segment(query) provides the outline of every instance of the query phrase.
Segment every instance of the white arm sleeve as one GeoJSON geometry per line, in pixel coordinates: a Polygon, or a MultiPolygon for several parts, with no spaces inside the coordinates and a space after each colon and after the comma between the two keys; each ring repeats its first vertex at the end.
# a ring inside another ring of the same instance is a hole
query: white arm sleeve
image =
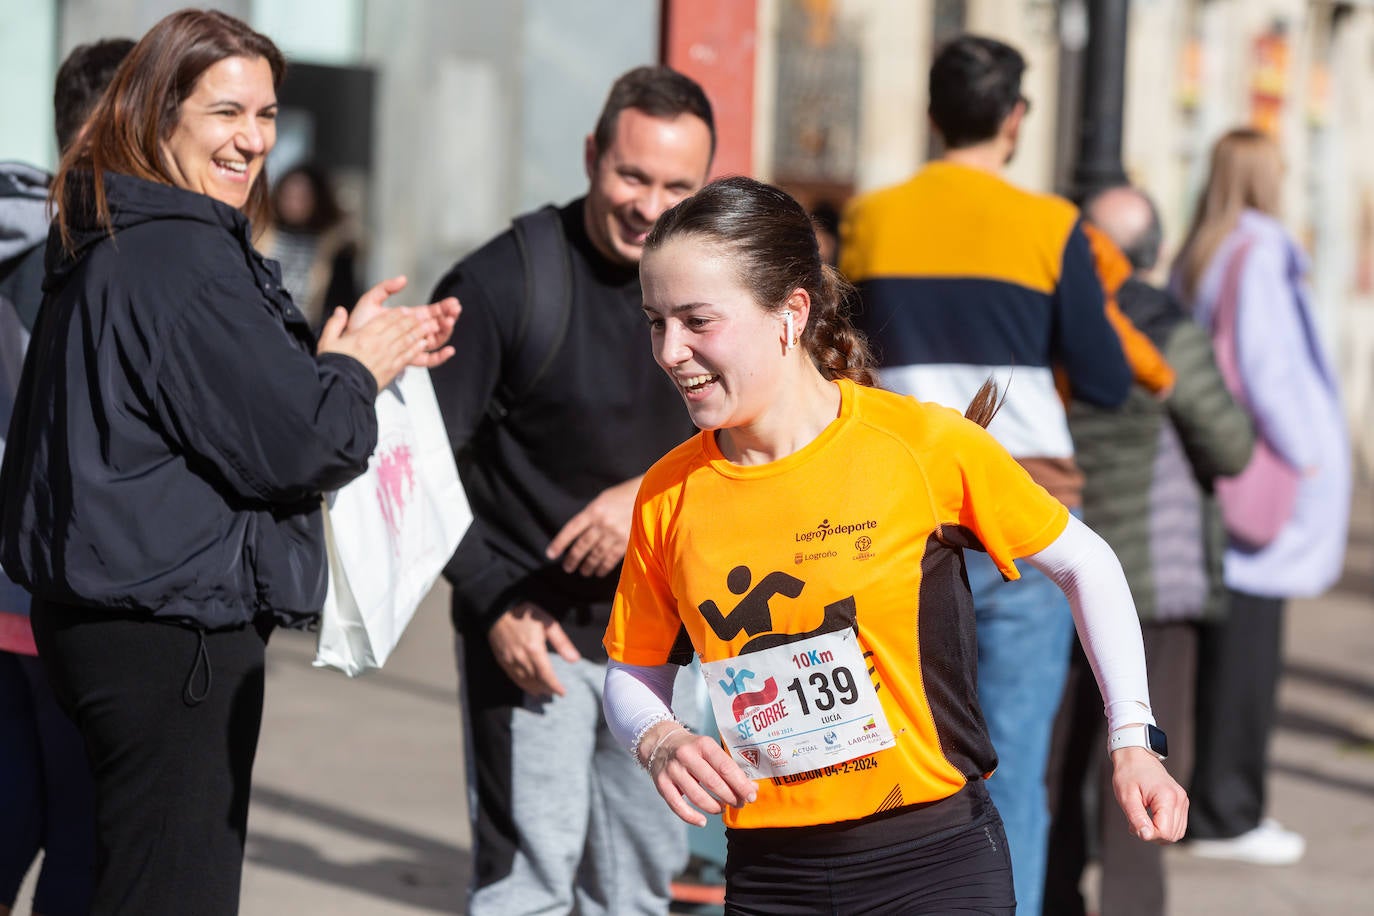
{"type": "Polygon", "coordinates": [[[610,729],[615,738],[633,754],[640,739],[648,729],[659,722],[674,718],[670,707],[674,685],[680,666],[671,663],[655,666],[628,665],[612,660],[608,662],[603,698],[603,710],[610,729]]]}
{"type": "Polygon", "coordinates": [[[1068,597],[1081,643],[1097,681],[1107,715],[1109,731],[1133,723],[1156,724],[1150,709],[1144,652],[1139,621],[1120,562],[1106,542],[1081,521],[1071,516],[1064,532],[1045,549],[1024,559],[1055,582],[1068,597]]]}

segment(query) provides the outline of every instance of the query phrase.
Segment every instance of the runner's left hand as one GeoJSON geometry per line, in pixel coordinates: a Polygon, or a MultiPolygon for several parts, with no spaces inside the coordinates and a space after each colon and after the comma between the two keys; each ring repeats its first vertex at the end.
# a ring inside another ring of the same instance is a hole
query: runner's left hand
{"type": "Polygon", "coordinates": [[[1182,838],[1186,829],[1189,801],[1186,792],[1168,773],[1162,762],[1142,747],[1125,747],[1112,752],[1114,792],[1133,833],[1142,840],[1162,845],[1172,843],[1182,838]]]}

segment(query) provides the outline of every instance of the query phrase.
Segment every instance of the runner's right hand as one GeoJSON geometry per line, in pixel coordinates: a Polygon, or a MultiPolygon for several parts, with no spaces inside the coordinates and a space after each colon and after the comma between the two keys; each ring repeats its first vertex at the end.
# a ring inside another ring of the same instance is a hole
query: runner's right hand
{"type": "MultiPolygon", "coordinates": [[[[671,726],[675,731],[665,739],[653,759],[650,774],[658,791],[673,812],[689,825],[704,827],[708,821],[702,811],[710,814],[720,814],[726,804],[739,809],[757,798],[757,787],[717,741],[703,735],[696,735],[673,721],[663,727],[671,726]]],[[[652,729],[640,744],[651,748],[658,737],[652,729]]]]}

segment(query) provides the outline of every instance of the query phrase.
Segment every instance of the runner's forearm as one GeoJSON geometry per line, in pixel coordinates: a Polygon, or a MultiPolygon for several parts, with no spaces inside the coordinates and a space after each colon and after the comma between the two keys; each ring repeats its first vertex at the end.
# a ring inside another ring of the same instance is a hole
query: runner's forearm
{"type": "Polygon", "coordinates": [[[612,660],[608,663],[603,701],[603,707],[608,726],[618,742],[633,752],[633,747],[654,724],[674,717],[670,706],[676,674],[682,669],[676,665],[643,666],[629,665],[612,660]]]}
{"type": "Polygon", "coordinates": [[[1081,521],[1071,517],[1065,531],[1047,548],[1025,559],[1063,588],[1070,602],[1079,636],[1102,695],[1110,729],[1137,722],[1156,724],[1150,709],[1144,654],[1138,617],[1120,564],[1108,545],[1081,521]]]}

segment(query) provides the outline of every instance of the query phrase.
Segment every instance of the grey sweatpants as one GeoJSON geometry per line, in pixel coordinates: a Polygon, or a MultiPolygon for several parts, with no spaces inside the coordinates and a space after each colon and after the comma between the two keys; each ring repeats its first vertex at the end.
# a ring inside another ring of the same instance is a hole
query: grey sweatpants
{"type": "MultiPolygon", "coordinates": [[[[571,664],[551,652],[553,668],[568,694],[548,700],[528,696],[514,687],[497,667],[484,640],[471,639],[459,652],[465,688],[464,707],[468,730],[468,777],[474,841],[474,865],[468,912],[474,916],[528,916],[576,913],[586,916],[667,913],[670,879],[686,864],[686,827],[667,807],[646,775],[608,731],[601,708],[606,665],[584,660],[571,664]]],[[[574,627],[565,627],[576,644],[586,645],[574,627]]]]}

